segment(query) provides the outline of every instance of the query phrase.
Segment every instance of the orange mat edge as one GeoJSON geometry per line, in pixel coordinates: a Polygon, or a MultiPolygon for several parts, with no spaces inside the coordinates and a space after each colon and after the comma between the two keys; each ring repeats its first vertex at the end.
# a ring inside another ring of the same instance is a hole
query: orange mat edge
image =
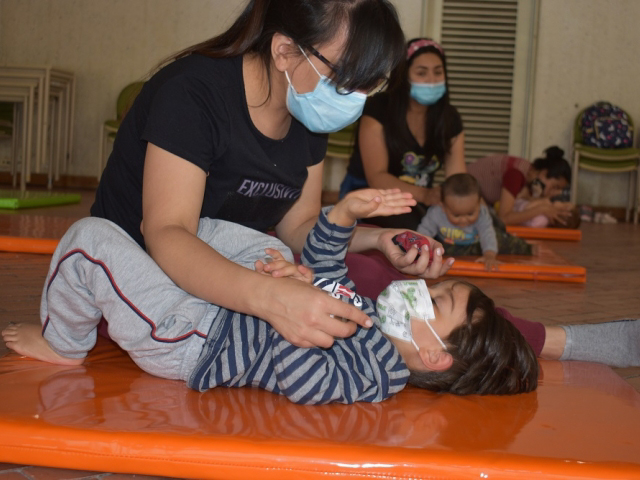
{"type": "Polygon", "coordinates": [[[341,449],[339,444],[316,444],[311,454],[304,445],[298,446],[287,442],[255,443],[231,437],[212,439],[204,436],[201,442],[159,434],[163,440],[163,449],[157,449],[158,433],[144,432],[137,434],[112,432],[112,441],[87,434],[86,429],[74,432],[61,429],[59,439],[69,435],[78,437],[76,441],[38,445],[38,438],[45,441],[48,436],[25,430],[21,436],[18,427],[0,423],[3,431],[11,435],[8,443],[0,437],[0,461],[53,468],[80,469],[105,472],[168,476],[179,478],[226,479],[242,479],[259,477],[263,480],[297,480],[301,478],[322,479],[328,475],[360,479],[383,478],[387,479],[426,478],[434,475],[449,478],[480,478],[509,479],[536,472],[540,478],[587,478],[628,479],[640,474],[640,465],[624,462],[590,462],[540,458],[498,453],[491,455],[467,452],[445,452],[384,448],[378,446],[352,445],[341,449]]]}
{"type": "Polygon", "coordinates": [[[577,241],[581,241],[582,235],[581,230],[577,229],[547,228],[542,228],[519,226],[507,226],[506,229],[508,233],[526,239],[543,239],[554,240],[577,241]]]}
{"type": "Polygon", "coordinates": [[[495,270],[487,271],[483,263],[469,261],[457,260],[447,273],[446,275],[457,276],[466,276],[486,278],[518,279],[527,280],[551,281],[569,283],[586,283],[586,268],[578,266],[566,265],[547,265],[515,264],[511,263],[498,265],[495,270]]]}

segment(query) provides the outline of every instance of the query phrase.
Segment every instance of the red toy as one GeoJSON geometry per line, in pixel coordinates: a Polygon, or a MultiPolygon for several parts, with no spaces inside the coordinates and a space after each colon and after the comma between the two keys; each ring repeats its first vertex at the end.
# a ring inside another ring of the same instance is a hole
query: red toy
{"type": "MultiPolygon", "coordinates": [[[[402,233],[397,235],[392,238],[393,243],[399,246],[404,252],[408,252],[414,245],[418,247],[419,252],[421,252],[423,244],[429,246],[429,265],[433,259],[434,252],[429,241],[426,237],[422,236],[410,231],[406,231],[402,233]]],[[[417,258],[419,257],[420,253],[419,253],[417,258]]]]}

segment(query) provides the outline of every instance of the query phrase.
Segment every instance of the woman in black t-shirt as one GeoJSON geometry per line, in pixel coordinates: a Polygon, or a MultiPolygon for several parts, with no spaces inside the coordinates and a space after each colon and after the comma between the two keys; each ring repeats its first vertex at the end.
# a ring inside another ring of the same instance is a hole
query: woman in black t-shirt
{"type": "Polygon", "coordinates": [[[345,179],[341,187],[341,196],[352,190],[369,186],[375,188],[399,188],[412,194],[418,203],[409,214],[383,218],[368,219],[367,222],[387,226],[416,229],[428,206],[440,201],[439,189],[432,186],[435,173],[444,165],[446,176],[465,172],[464,151],[464,135],[462,121],[456,109],[449,103],[446,63],[446,58],[442,47],[431,39],[419,38],[407,42],[406,60],[393,70],[388,90],[368,99],[357,130],[355,149],[350,161],[345,179]]]}
{"type": "MultiPolygon", "coordinates": [[[[295,252],[299,253],[320,212],[323,162],[327,132],[339,130],[359,118],[368,93],[376,90],[404,55],[404,39],[394,7],[386,0],[252,0],[227,32],[178,53],[147,82],[122,123],[90,213],[113,221],[126,230],[181,289],[213,304],[265,319],[289,341],[299,346],[331,346],[335,337],[345,337],[371,321],[357,308],[326,295],[302,282],[261,275],[232,263],[197,238],[198,221],[201,217],[219,218],[264,231],[274,226],[277,236],[295,252]]],[[[451,266],[438,255],[430,266],[426,254],[416,260],[417,250],[404,254],[391,240],[396,232],[376,229],[357,229],[349,251],[380,250],[404,273],[436,279],[451,266]]]]}

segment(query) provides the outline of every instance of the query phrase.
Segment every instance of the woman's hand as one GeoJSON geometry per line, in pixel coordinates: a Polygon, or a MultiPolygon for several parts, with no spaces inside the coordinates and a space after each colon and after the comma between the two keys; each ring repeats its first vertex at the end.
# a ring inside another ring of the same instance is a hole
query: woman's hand
{"type": "Polygon", "coordinates": [[[437,278],[445,274],[454,263],[454,259],[450,258],[445,261],[443,258],[444,250],[443,246],[433,238],[429,238],[430,246],[424,245],[420,253],[416,248],[412,248],[405,253],[398,246],[393,243],[392,238],[396,235],[405,231],[404,229],[387,229],[382,230],[378,238],[378,248],[400,272],[410,275],[418,276],[424,278],[437,278]],[[433,250],[433,259],[430,263],[430,249],[433,250]]]}
{"type": "Polygon", "coordinates": [[[346,338],[354,334],[358,324],[367,328],[373,325],[371,319],[357,307],[332,297],[325,292],[311,285],[288,278],[283,278],[273,282],[261,297],[264,299],[262,317],[289,342],[300,347],[316,347],[330,348],[336,337],[346,338]]]}
{"type": "Polygon", "coordinates": [[[550,222],[565,225],[566,221],[571,215],[571,211],[573,207],[572,203],[564,202],[553,202],[549,199],[545,199],[545,206],[543,212],[543,214],[549,218],[550,222]]]}
{"type": "Polygon", "coordinates": [[[259,273],[271,276],[275,278],[281,278],[288,277],[310,284],[313,282],[313,271],[309,268],[303,265],[298,265],[287,261],[279,251],[275,249],[267,248],[264,252],[271,258],[265,261],[257,260],[255,263],[255,270],[259,273]]]}

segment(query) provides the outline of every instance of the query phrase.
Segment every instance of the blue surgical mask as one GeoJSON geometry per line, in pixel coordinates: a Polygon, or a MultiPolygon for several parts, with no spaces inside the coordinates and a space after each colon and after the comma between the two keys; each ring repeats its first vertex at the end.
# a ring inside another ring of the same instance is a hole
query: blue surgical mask
{"type": "Polygon", "coordinates": [[[411,88],[410,95],[414,100],[423,105],[433,105],[443,97],[446,92],[446,86],[445,82],[432,84],[428,83],[411,83],[411,88]]]}
{"type": "Polygon", "coordinates": [[[318,133],[329,133],[337,131],[353,123],[361,116],[367,96],[360,92],[353,92],[346,94],[340,94],[329,78],[319,73],[302,49],[300,49],[320,78],[318,83],[313,91],[301,94],[296,92],[286,71],[285,74],[289,84],[286,100],[288,111],[309,130],[318,133]]]}

